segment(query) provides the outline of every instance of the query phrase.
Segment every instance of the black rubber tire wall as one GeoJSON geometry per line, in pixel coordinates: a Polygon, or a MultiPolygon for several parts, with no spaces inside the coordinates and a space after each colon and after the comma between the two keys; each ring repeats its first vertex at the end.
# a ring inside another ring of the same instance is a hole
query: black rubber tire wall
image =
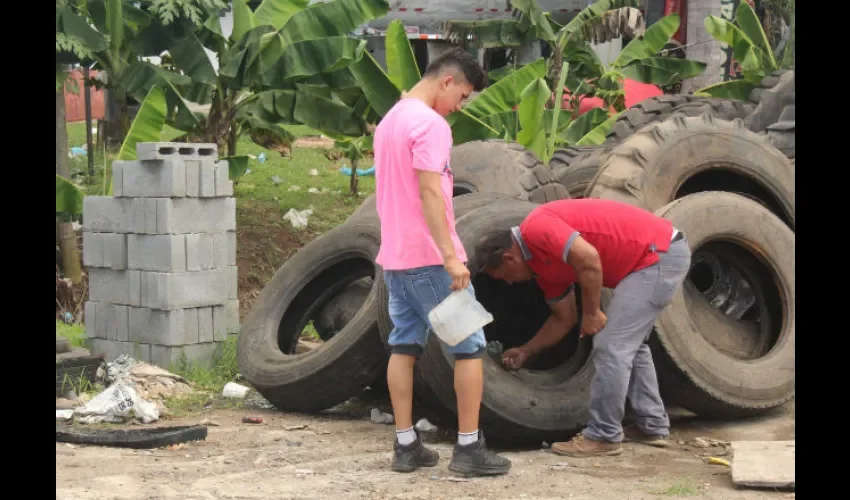
{"type": "Polygon", "coordinates": [[[555,150],[548,164],[561,185],[566,188],[571,198],[583,198],[592,185],[598,171],[605,156],[609,154],[612,148],[605,146],[591,146],[587,147],[571,147],[555,150]]]}
{"type": "Polygon", "coordinates": [[[568,194],[547,167],[536,155],[519,144],[497,140],[467,142],[452,148],[450,160],[456,191],[501,193],[517,199],[540,203],[567,198],[568,194]]]}
{"type": "Polygon", "coordinates": [[[692,117],[675,114],[666,120],[645,127],[614,148],[606,158],[586,197],[621,201],[652,211],[659,209],[679,196],[690,193],[681,190],[686,181],[698,174],[713,170],[735,175],[707,186],[701,191],[738,191],[743,186],[756,186],[760,191],[761,200],[793,229],[795,222],[795,173],[789,160],[779,151],[766,143],[765,138],[746,129],[741,120],[730,121],[720,120],[708,114],[692,117]]]}
{"type": "Polygon", "coordinates": [[[347,284],[375,272],[374,260],[380,245],[380,227],[376,219],[362,218],[332,229],[309,243],[286,262],[264,288],[244,322],[238,337],[237,358],[240,372],[256,389],[279,409],[293,411],[316,411],[332,407],[359,393],[386,368],[388,356],[380,338],[376,320],[380,307],[373,288],[360,310],[342,330],[320,348],[298,355],[285,354],[279,347],[279,328],[288,336],[297,336],[307,319],[311,318],[325,303],[314,299],[320,296],[328,300],[347,284]]]}
{"type": "MultiPolygon", "coordinates": [[[[516,444],[568,438],[586,424],[589,387],[594,371],[589,355],[592,340],[579,340],[578,366],[574,366],[576,373],[557,384],[546,372],[526,372],[523,379],[516,374],[505,370],[487,355],[484,360],[484,374],[485,384],[479,425],[490,441],[506,442],[516,444]],[[550,385],[536,382],[546,380],[550,385]]],[[[457,225],[458,233],[470,255],[470,271],[478,267],[474,254],[474,242],[492,228],[508,227],[519,223],[535,205],[528,203],[506,205],[494,203],[469,212],[458,219],[457,225]]],[[[456,419],[456,397],[453,385],[453,359],[443,352],[442,345],[435,335],[431,335],[424,354],[417,364],[417,373],[428,386],[441,405],[456,419]]],[[[574,328],[568,335],[577,335],[578,328],[574,328]]]]}
{"type": "Polygon", "coordinates": [[[795,107],[795,72],[794,68],[779,70],[763,78],[756,89],[750,92],[749,99],[754,108],[752,112],[746,117],[745,122],[746,127],[755,132],[763,132],[772,124],[780,121],[780,117],[788,106],[795,107]]]}
{"type": "Polygon", "coordinates": [[[707,113],[724,120],[745,119],[753,110],[756,105],[735,99],[727,99],[703,97],[681,94],[672,94],[653,97],[643,100],[623,112],[617,119],[609,132],[603,145],[614,146],[618,144],[647,125],[665,120],[674,113],[679,113],[689,116],[698,116],[707,113]]]}
{"type": "Polygon", "coordinates": [[[795,387],[795,235],[782,221],[755,201],[733,193],[717,192],[703,192],[681,198],[657,210],[656,214],[672,221],[685,235],[691,248],[695,249],[709,241],[719,239],[732,240],[749,249],[773,269],[773,282],[779,288],[781,300],[781,329],[772,349],[759,359],[741,360],[725,354],[710,344],[696,328],[686,303],[686,288],[681,287],[659,317],[650,344],[663,392],[665,396],[702,417],[715,418],[738,418],[760,413],[783,404],[793,398],[795,387]]]}

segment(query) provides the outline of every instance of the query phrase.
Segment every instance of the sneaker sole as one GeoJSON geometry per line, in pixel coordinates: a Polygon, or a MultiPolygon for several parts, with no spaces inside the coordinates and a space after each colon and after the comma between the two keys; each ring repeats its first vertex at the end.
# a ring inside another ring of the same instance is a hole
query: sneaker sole
{"type": "Polygon", "coordinates": [[[439,462],[439,458],[431,462],[422,463],[413,465],[401,465],[394,463],[392,465],[392,470],[396,472],[401,472],[405,473],[414,472],[420,468],[428,468],[436,466],[439,462]]]}
{"type": "Polygon", "coordinates": [[[604,456],[616,456],[621,454],[623,450],[621,448],[614,450],[596,452],[590,453],[582,452],[560,451],[552,447],[552,452],[557,455],[562,456],[567,456],[575,458],[595,457],[604,456]]]}
{"type": "Polygon", "coordinates": [[[649,440],[645,440],[624,438],[623,442],[643,444],[649,446],[660,448],[669,448],[669,441],[649,440]]]}
{"type": "Polygon", "coordinates": [[[450,463],[447,469],[458,474],[486,476],[493,475],[501,475],[506,474],[510,471],[511,467],[510,465],[503,467],[485,468],[473,466],[461,465],[450,463]]]}

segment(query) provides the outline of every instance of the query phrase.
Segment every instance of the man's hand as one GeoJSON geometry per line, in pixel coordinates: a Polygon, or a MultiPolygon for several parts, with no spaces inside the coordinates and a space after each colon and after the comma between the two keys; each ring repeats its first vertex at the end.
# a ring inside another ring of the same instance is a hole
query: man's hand
{"type": "Polygon", "coordinates": [[[584,314],[582,319],[581,328],[581,337],[591,336],[597,333],[603,329],[607,323],[607,317],[601,310],[597,310],[597,312],[595,313],[584,314]]]}
{"type": "Polygon", "coordinates": [[[502,358],[503,363],[506,368],[513,370],[521,368],[528,358],[530,354],[522,347],[515,347],[504,352],[502,358]]]}
{"type": "Polygon", "coordinates": [[[456,257],[452,257],[444,262],[444,267],[452,279],[451,290],[459,290],[467,288],[470,283],[470,272],[466,266],[456,257]]]}

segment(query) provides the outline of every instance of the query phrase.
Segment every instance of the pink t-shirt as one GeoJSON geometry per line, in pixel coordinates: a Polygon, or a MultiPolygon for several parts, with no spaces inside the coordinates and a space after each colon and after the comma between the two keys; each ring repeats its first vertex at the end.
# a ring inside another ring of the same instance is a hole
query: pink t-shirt
{"type": "Polygon", "coordinates": [[[438,248],[432,238],[424,216],[420,196],[417,169],[442,173],[441,186],[449,229],[457,257],[464,263],[467,259],[465,251],[456,233],[452,200],[453,180],[449,162],[450,152],[453,142],[451,129],[445,119],[419,99],[408,98],[400,101],[383,117],[375,131],[373,144],[375,159],[376,204],[381,223],[381,244],[376,262],[386,270],[403,270],[432,265],[441,265],[443,260],[438,248]]]}

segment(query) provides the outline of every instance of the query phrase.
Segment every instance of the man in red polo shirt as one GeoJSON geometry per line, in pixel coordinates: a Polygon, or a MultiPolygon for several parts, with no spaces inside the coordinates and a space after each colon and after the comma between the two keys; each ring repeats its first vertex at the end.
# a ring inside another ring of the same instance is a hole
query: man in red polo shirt
{"type": "Polygon", "coordinates": [[[488,235],[477,246],[478,261],[489,276],[512,283],[536,279],[553,312],[536,335],[525,344],[505,351],[502,359],[507,368],[518,369],[530,357],[558,343],[579,320],[573,287],[576,281],[581,288],[581,336],[593,336],[593,357],[595,372],[590,391],[589,421],[583,432],[568,442],[553,444],[552,449],[557,454],[580,457],[620,454],[623,439],[662,447],[667,446],[669,420],[660,396],[652,356],[646,343],[658,315],[666,307],[685,278],[690,267],[691,253],[683,234],[674,228],[671,222],[642,209],[620,202],[588,198],[555,201],[536,207],[519,226],[488,235]],[[635,413],[636,427],[621,427],[627,397],[635,413]],[[602,287],[615,289],[605,313],[600,309],[600,292],[602,287]]]}

